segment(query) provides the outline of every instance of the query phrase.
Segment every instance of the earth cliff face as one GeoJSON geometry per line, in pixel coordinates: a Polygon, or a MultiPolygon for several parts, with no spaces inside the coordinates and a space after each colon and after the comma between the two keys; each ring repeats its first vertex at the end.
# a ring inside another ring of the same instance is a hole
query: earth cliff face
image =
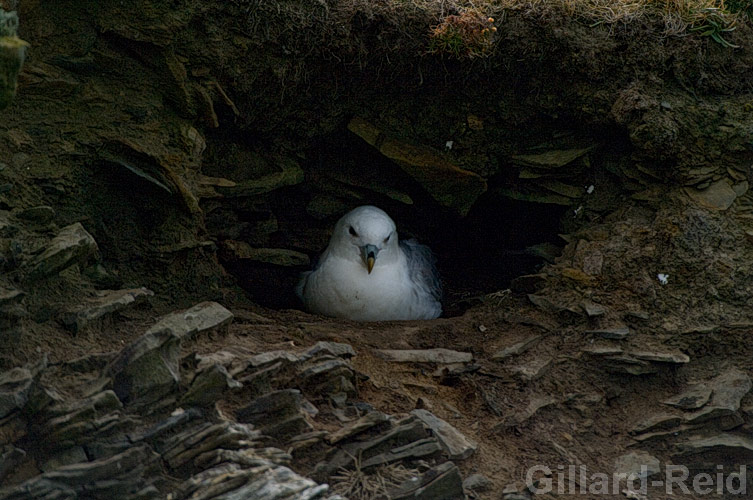
{"type": "Polygon", "coordinates": [[[564,15],[554,7],[519,6],[476,8],[447,3],[267,2],[20,2],[0,2],[20,15],[19,36],[30,44],[14,102],[0,114],[0,324],[4,391],[18,396],[3,414],[2,494],[11,499],[30,484],[64,483],[74,498],[110,474],[107,460],[148,463],[126,490],[135,497],[193,495],[218,464],[233,464],[225,492],[256,480],[246,467],[256,459],[305,490],[326,483],[354,498],[384,495],[368,478],[416,478],[453,498],[461,479],[481,472],[491,485],[466,484],[465,493],[483,498],[531,494],[524,484],[531,465],[581,465],[606,474],[645,462],[680,463],[698,471],[745,463],[753,449],[747,438],[753,417],[749,375],[753,258],[753,201],[749,192],[753,154],[753,32],[744,20],[723,38],[739,47],[727,47],[705,35],[669,32],[667,23],[649,15],[618,23],[564,15]],[[430,322],[356,324],[299,313],[291,287],[328,240],[328,229],[350,207],[370,203],[386,209],[405,236],[415,236],[436,250],[447,291],[445,318],[430,322]],[[431,419],[416,409],[441,418],[462,436],[457,449],[438,439],[431,419]],[[188,314],[187,325],[156,323],[159,316],[206,301],[219,303],[188,314]],[[291,456],[276,455],[259,444],[263,433],[291,456]],[[166,452],[164,429],[186,433],[166,452]],[[191,433],[205,431],[208,441],[192,453],[191,433]],[[224,453],[243,447],[259,451],[253,460],[224,453]],[[85,462],[89,471],[74,480],[68,467],[85,462]],[[73,431],[74,415],[96,433],[73,431]],[[360,450],[370,467],[344,458],[360,450]],[[385,454],[413,442],[410,454],[385,454]],[[46,447],[50,431],[63,446],[46,447]],[[186,417],[168,417],[178,407],[186,417]]]}

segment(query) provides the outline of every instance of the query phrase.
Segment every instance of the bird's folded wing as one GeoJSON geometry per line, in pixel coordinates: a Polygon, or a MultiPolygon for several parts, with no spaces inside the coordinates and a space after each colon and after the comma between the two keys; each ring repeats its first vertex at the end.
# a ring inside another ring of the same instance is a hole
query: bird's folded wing
{"type": "Polygon", "coordinates": [[[439,302],[442,296],[442,286],[436,266],[436,260],[430,248],[424,245],[420,244],[414,239],[400,241],[400,247],[406,256],[408,267],[410,280],[428,293],[439,302]]]}

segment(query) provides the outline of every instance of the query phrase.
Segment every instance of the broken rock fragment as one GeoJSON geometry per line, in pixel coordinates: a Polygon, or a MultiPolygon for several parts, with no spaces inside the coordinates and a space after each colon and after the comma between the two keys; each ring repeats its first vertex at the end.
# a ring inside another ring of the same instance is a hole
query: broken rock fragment
{"type": "Polygon", "coordinates": [[[420,409],[412,410],[411,414],[419,418],[433,433],[437,438],[450,460],[462,460],[471,456],[477,448],[477,444],[467,438],[453,426],[426,410],[420,409]]]}
{"type": "Polygon", "coordinates": [[[418,477],[409,479],[389,491],[389,499],[394,500],[452,500],[465,498],[462,478],[456,465],[449,460],[430,469],[418,477]]]}
{"type": "Polygon", "coordinates": [[[233,314],[223,306],[215,302],[202,302],[184,311],[175,312],[165,316],[147,331],[147,334],[152,333],[168,333],[180,339],[189,339],[200,333],[210,331],[219,328],[228,324],[233,320],[233,314]]]}
{"type": "Polygon", "coordinates": [[[30,275],[31,279],[40,279],[54,275],[75,264],[83,264],[98,251],[98,247],[93,237],[84,228],[80,223],[75,223],[60,230],[43,252],[32,261],[30,275]]]}
{"type": "Polygon", "coordinates": [[[95,297],[87,301],[84,306],[76,310],[63,315],[62,320],[65,325],[74,332],[80,331],[93,322],[122,310],[131,305],[149,296],[153,296],[153,291],[143,288],[120,290],[105,290],[97,291],[95,297]]]}

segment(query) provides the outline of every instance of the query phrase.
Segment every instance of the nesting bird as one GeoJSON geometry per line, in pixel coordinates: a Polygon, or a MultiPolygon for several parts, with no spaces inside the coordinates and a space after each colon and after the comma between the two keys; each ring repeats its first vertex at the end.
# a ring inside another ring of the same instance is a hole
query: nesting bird
{"type": "Polygon", "coordinates": [[[336,224],[330,242],[313,271],[305,272],[296,290],[308,311],[325,315],[359,321],[374,321],[428,319],[437,318],[441,313],[441,285],[431,250],[413,240],[399,241],[395,223],[383,210],[373,206],[361,206],[344,215],[336,224]]]}

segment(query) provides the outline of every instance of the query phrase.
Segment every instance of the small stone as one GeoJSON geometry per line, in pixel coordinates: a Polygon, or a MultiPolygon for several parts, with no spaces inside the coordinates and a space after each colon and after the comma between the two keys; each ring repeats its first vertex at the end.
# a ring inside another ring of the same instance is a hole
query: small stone
{"type": "Polygon", "coordinates": [[[728,209],[737,198],[737,194],[726,179],[722,179],[711,184],[704,189],[684,188],[686,193],[694,202],[703,207],[715,210],[723,211],[728,209]]]}
{"type": "Polygon", "coordinates": [[[510,368],[511,371],[522,380],[526,382],[529,382],[537,380],[543,376],[551,368],[552,362],[552,358],[543,358],[541,359],[536,359],[528,363],[510,368]]]}
{"type": "Polygon", "coordinates": [[[338,357],[347,358],[354,357],[356,354],[353,348],[349,344],[333,342],[320,341],[303,353],[300,357],[307,359],[321,353],[327,353],[338,357]]]}
{"type": "Polygon", "coordinates": [[[107,272],[107,271],[101,263],[95,263],[83,270],[83,275],[93,282],[96,288],[101,289],[113,289],[122,286],[122,280],[118,277],[107,272]]]}
{"type": "Polygon", "coordinates": [[[747,192],[749,188],[749,184],[747,180],[744,180],[744,181],[737,183],[732,186],[733,191],[734,191],[738,198],[745,195],[747,192]]]}
{"type": "Polygon", "coordinates": [[[615,462],[615,474],[623,474],[628,478],[632,477],[640,479],[645,479],[653,477],[661,472],[660,460],[644,451],[634,451],[617,458],[615,462]]]}
{"type": "Polygon", "coordinates": [[[513,356],[519,355],[527,351],[541,340],[544,337],[541,335],[536,335],[498,351],[492,355],[492,360],[501,361],[513,356]]]}
{"type": "Polygon", "coordinates": [[[0,307],[20,303],[26,295],[23,291],[15,289],[8,289],[0,287],[0,307]]]}
{"type": "Polygon", "coordinates": [[[606,309],[602,305],[594,303],[588,300],[584,300],[580,305],[586,313],[588,317],[597,317],[602,316],[606,313],[606,309]]]}
{"type": "MultiPolygon", "coordinates": [[[[543,259],[550,263],[554,263],[557,258],[561,256],[562,252],[562,248],[552,243],[546,242],[531,246],[525,248],[525,252],[526,254],[543,259]]],[[[537,275],[529,275],[532,276],[542,276],[546,279],[547,274],[541,274],[537,275]]]]}
{"type": "Polygon", "coordinates": [[[532,294],[528,294],[527,296],[531,303],[546,312],[553,313],[557,313],[567,309],[566,307],[555,303],[548,298],[543,296],[532,294]]]}
{"type": "Polygon", "coordinates": [[[471,456],[477,448],[477,444],[467,438],[454,427],[445,421],[437,417],[429,411],[421,409],[417,409],[410,412],[430,428],[439,441],[442,447],[447,454],[450,460],[463,460],[471,456]]]}
{"type": "Polygon", "coordinates": [[[644,311],[628,311],[625,313],[625,317],[628,318],[636,319],[644,321],[648,320],[650,317],[648,313],[644,311]]]}
{"type": "Polygon", "coordinates": [[[493,486],[492,481],[485,476],[481,474],[472,474],[466,478],[463,482],[463,489],[467,491],[482,493],[485,492],[490,491],[493,486]]]}

